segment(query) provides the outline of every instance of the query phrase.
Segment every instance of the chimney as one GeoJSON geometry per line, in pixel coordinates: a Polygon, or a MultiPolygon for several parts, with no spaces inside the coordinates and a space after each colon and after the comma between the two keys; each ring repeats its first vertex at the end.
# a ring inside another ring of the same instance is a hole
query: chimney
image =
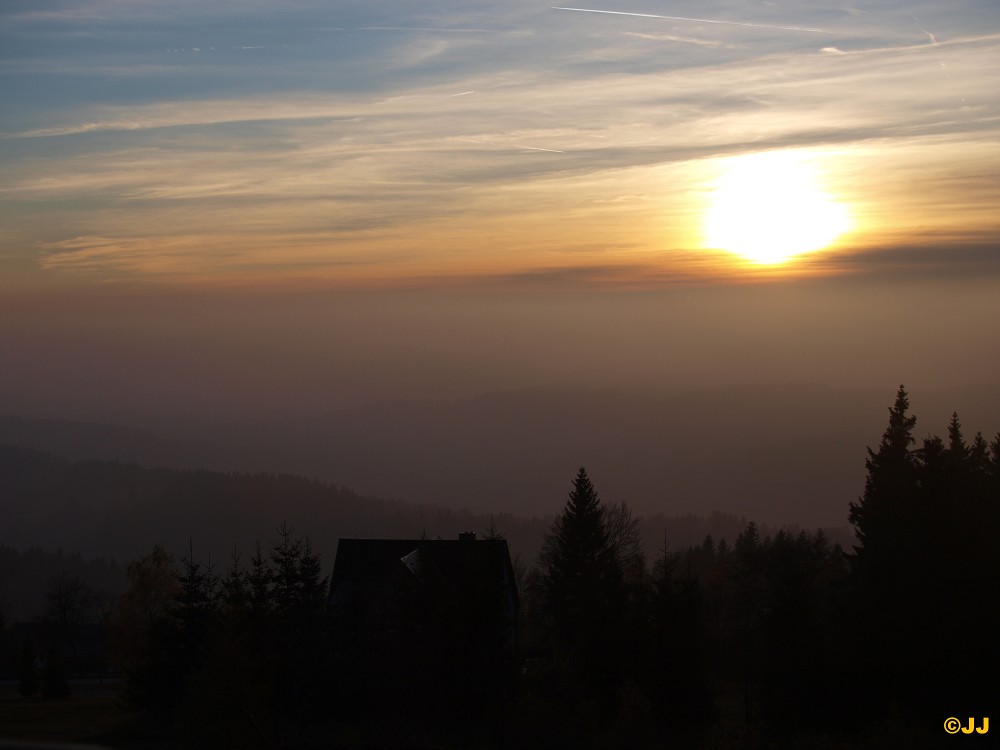
{"type": "Polygon", "coordinates": [[[476,532],[461,532],[459,535],[459,541],[476,541],[476,532]]]}

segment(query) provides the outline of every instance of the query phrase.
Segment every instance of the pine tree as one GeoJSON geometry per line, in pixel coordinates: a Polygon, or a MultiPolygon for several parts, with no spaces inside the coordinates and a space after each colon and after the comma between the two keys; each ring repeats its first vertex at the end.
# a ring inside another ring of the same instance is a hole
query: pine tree
{"type": "Polygon", "coordinates": [[[752,688],[760,671],[763,652],[761,643],[764,614],[770,607],[771,603],[764,572],[765,552],[756,524],[751,521],[737,537],[727,569],[730,592],[730,610],[727,617],[729,629],[735,648],[734,655],[743,697],[744,719],[750,722],[753,714],[752,688]]]}
{"type": "Polygon", "coordinates": [[[322,563],[318,554],[314,553],[308,535],[302,539],[301,550],[298,562],[297,579],[299,606],[308,617],[315,618],[321,616],[324,611],[328,594],[328,579],[322,576],[322,563]]]}
{"type": "Polygon", "coordinates": [[[37,657],[33,637],[27,632],[23,641],[18,663],[19,691],[20,695],[25,698],[30,698],[37,694],[39,687],[38,671],[36,663],[37,657]]]}
{"type": "Polygon", "coordinates": [[[207,656],[209,648],[209,632],[215,610],[215,590],[218,585],[210,564],[205,568],[193,558],[193,546],[189,545],[189,555],[182,560],[182,569],[178,578],[180,589],[172,614],[172,646],[178,650],[174,660],[181,675],[186,676],[198,670],[207,656]]]}
{"type": "Polygon", "coordinates": [[[604,712],[613,710],[614,695],[624,667],[623,619],[625,600],[622,576],[605,525],[605,518],[598,495],[585,470],[581,467],[574,481],[573,487],[562,513],[547,536],[540,556],[546,604],[552,619],[553,631],[551,637],[554,651],[559,654],[566,668],[567,698],[571,703],[586,699],[596,699],[604,712]]]}
{"type": "Polygon", "coordinates": [[[483,538],[486,540],[505,540],[505,536],[497,527],[493,516],[491,513],[489,526],[483,533],[483,538]]]}
{"type": "Polygon", "coordinates": [[[126,674],[126,700],[136,705],[151,708],[158,708],[172,704],[178,692],[176,665],[172,662],[173,650],[173,630],[169,615],[181,590],[173,557],[165,548],[156,544],[150,554],[141,556],[128,565],[129,589],[118,598],[115,612],[112,617],[110,650],[115,661],[126,674]]]}
{"type": "Polygon", "coordinates": [[[43,699],[60,699],[70,697],[70,688],[67,667],[61,638],[57,636],[52,636],[43,667],[42,695],[43,699]]]}
{"type": "Polygon", "coordinates": [[[247,573],[241,563],[241,557],[238,548],[234,545],[230,565],[220,583],[222,604],[226,611],[231,614],[243,611],[250,599],[247,573]]]}
{"type": "Polygon", "coordinates": [[[851,504],[850,515],[860,543],[852,560],[852,579],[857,605],[854,648],[860,667],[868,670],[869,679],[860,691],[868,690],[874,711],[883,711],[886,696],[925,708],[962,697],[970,706],[994,669],[988,657],[968,659],[969,645],[985,650],[999,624],[983,592],[990,589],[995,568],[996,505],[983,500],[987,467],[985,441],[979,438],[970,446],[965,442],[957,412],[950,419],[946,441],[929,435],[918,450],[910,449],[915,418],[907,415],[908,401],[901,386],[878,451],[869,451],[865,492],[858,504],[851,504]],[[962,602],[941,619],[927,615],[942,602],[962,602]]]}
{"type": "Polygon", "coordinates": [[[250,560],[250,567],[247,577],[249,600],[253,612],[258,618],[270,608],[270,585],[272,578],[272,572],[264,557],[261,543],[259,539],[255,544],[255,548],[250,560]]]}
{"type": "Polygon", "coordinates": [[[585,470],[581,467],[574,481],[573,489],[559,518],[545,541],[542,556],[546,588],[551,609],[558,625],[568,631],[574,630],[580,622],[590,619],[603,591],[607,587],[614,563],[613,552],[610,546],[599,498],[585,470]]]}
{"type": "Polygon", "coordinates": [[[866,463],[867,474],[864,493],[859,502],[850,504],[849,521],[854,526],[859,545],[856,549],[856,562],[864,567],[866,558],[881,554],[895,546],[892,540],[896,537],[900,521],[910,516],[915,489],[916,473],[916,461],[910,447],[915,441],[912,434],[917,418],[908,415],[909,401],[905,388],[901,385],[897,392],[895,403],[890,409],[889,422],[876,452],[869,448],[866,463]]]}
{"type": "MultiPolygon", "coordinates": [[[[671,729],[701,724],[708,720],[711,710],[712,696],[709,676],[707,630],[704,626],[705,605],[703,588],[689,564],[678,576],[682,556],[669,552],[665,534],[663,545],[653,567],[651,590],[639,673],[658,720],[671,729]]],[[[643,631],[633,628],[632,633],[643,631]]]]}

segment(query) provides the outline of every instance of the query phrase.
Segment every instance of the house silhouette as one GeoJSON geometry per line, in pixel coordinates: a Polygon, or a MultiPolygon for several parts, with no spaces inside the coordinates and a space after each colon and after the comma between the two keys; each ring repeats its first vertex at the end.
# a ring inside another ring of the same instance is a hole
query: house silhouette
{"type": "Polygon", "coordinates": [[[340,539],[330,586],[329,606],[340,667],[353,676],[353,684],[361,690],[360,699],[381,704],[398,702],[413,705],[440,702],[480,702],[494,699],[512,680],[518,598],[507,541],[500,539],[477,540],[472,532],[453,540],[340,539]]]}

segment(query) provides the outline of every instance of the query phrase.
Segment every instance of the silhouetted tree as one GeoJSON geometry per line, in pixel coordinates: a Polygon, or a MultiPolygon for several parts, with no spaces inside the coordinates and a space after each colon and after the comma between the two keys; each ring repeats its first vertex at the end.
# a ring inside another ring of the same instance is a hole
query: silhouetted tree
{"type": "Polygon", "coordinates": [[[64,570],[51,582],[47,595],[47,609],[45,617],[58,635],[69,647],[74,669],[79,673],[82,669],[77,640],[79,626],[97,621],[100,603],[98,594],[79,576],[72,576],[64,570]]]}
{"type": "Polygon", "coordinates": [[[234,546],[230,564],[220,583],[221,604],[228,614],[242,613],[248,608],[250,600],[249,584],[247,571],[242,567],[241,558],[238,548],[234,546]]]}
{"type": "Polygon", "coordinates": [[[990,494],[992,498],[1000,498],[1000,433],[999,431],[989,445],[989,461],[987,465],[987,471],[989,479],[990,494]]]}
{"type": "Polygon", "coordinates": [[[796,534],[781,529],[763,546],[764,570],[767,585],[766,608],[762,617],[763,666],[761,675],[763,710],[772,730],[780,733],[796,728],[827,726],[837,728],[839,719],[831,715],[830,709],[837,697],[836,687],[838,683],[833,677],[840,667],[831,657],[837,653],[837,641],[841,639],[840,623],[836,619],[838,595],[846,573],[842,550],[831,545],[822,531],[812,534],[802,531],[796,534]]]}
{"type": "Polygon", "coordinates": [[[320,578],[322,569],[319,557],[313,553],[308,537],[293,538],[294,530],[283,524],[278,531],[281,541],[271,550],[271,597],[278,612],[288,621],[297,620],[303,617],[314,618],[322,611],[326,600],[327,580],[320,578]]]}
{"type": "Polygon", "coordinates": [[[264,557],[262,546],[259,540],[255,543],[255,548],[250,560],[250,568],[247,574],[247,579],[249,590],[249,600],[253,613],[259,620],[270,607],[271,603],[270,596],[270,587],[272,579],[272,574],[264,557]]]}
{"type": "Polygon", "coordinates": [[[170,610],[168,642],[161,645],[172,650],[172,663],[178,674],[178,680],[185,681],[200,668],[207,656],[210,646],[210,631],[216,611],[215,607],[217,582],[210,564],[206,567],[194,559],[193,546],[189,541],[189,554],[182,559],[178,582],[179,587],[170,610]]]}
{"type": "Polygon", "coordinates": [[[566,663],[576,688],[597,699],[605,712],[612,710],[613,696],[618,687],[622,670],[622,614],[624,602],[622,575],[605,523],[606,519],[598,494],[582,467],[574,480],[573,487],[563,511],[546,537],[540,557],[547,606],[552,618],[554,646],[566,663]]]}
{"type": "Polygon", "coordinates": [[[31,633],[26,633],[20,649],[18,664],[18,689],[21,696],[29,699],[38,693],[39,683],[37,664],[37,655],[34,642],[31,633]]]}
{"type": "Polygon", "coordinates": [[[273,636],[277,659],[274,663],[278,684],[277,696],[285,712],[294,718],[296,729],[300,733],[308,721],[315,719],[319,705],[328,693],[329,676],[324,673],[329,661],[323,619],[327,593],[327,580],[321,577],[322,566],[319,557],[313,553],[307,537],[295,538],[293,529],[283,523],[278,530],[280,542],[272,546],[270,558],[272,611],[274,619],[273,636]]]}
{"type": "Polygon", "coordinates": [[[656,719],[670,736],[672,730],[686,730],[690,727],[706,724],[712,715],[712,695],[710,681],[708,632],[705,624],[704,589],[689,567],[681,564],[680,555],[668,553],[665,542],[660,557],[653,563],[652,590],[648,611],[648,632],[645,638],[643,684],[650,697],[656,719]]]}
{"type": "Polygon", "coordinates": [[[946,441],[929,435],[918,450],[910,449],[915,418],[907,415],[908,401],[901,386],[878,452],[869,450],[865,492],[858,504],[851,504],[850,517],[860,542],[852,559],[852,582],[856,595],[853,648],[865,677],[855,694],[875,712],[883,711],[889,700],[899,700],[924,712],[948,705],[958,712],[961,706],[981,705],[990,679],[997,666],[996,649],[988,646],[1000,624],[994,608],[985,604],[984,592],[994,589],[993,572],[1000,567],[995,541],[998,532],[996,500],[988,497],[990,463],[984,440],[979,436],[970,447],[965,441],[957,413],[951,416],[946,441]],[[930,614],[944,603],[950,604],[946,613],[930,614]],[[970,659],[970,647],[980,654],[970,659]]]}
{"type": "MultiPolygon", "coordinates": [[[[890,558],[899,541],[897,532],[900,522],[910,518],[916,479],[916,460],[909,447],[915,442],[912,433],[917,418],[907,414],[909,402],[907,393],[902,385],[898,389],[894,405],[889,410],[889,423],[883,435],[877,452],[868,447],[867,472],[864,493],[858,502],[850,504],[849,521],[853,524],[860,544],[856,549],[855,564],[863,570],[872,557],[890,558]]],[[[877,562],[872,575],[879,575],[879,566],[877,562]]]]}
{"type": "Polygon", "coordinates": [[[615,576],[615,550],[611,548],[598,495],[585,471],[582,467],[578,473],[563,512],[546,538],[541,556],[549,604],[559,629],[564,633],[573,634],[585,628],[598,607],[605,589],[610,586],[615,576]]]}
{"type": "Polygon", "coordinates": [[[727,624],[725,634],[729,644],[729,658],[736,669],[743,696],[744,719],[749,722],[755,718],[755,699],[754,688],[759,682],[763,659],[762,639],[765,612],[771,607],[765,574],[765,551],[755,523],[750,521],[735,541],[732,554],[726,568],[726,580],[728,608],[723,617],[727,624]]]}
{"type": "MultiPolygon", "coordinates": [[[[859,542],[851,559],[853,577],[857,593],[858,619],[853,632],[858,662],[869,676],[858,688],[859,703],[870,703],[870,710],[881,713],[885,709],[877,705],[888,694],[898,694],[912,683],[912,670],[907,657],[917,646],[911,619],[916,615],[913,584],[924,577],[925,559],[921,554],[927,551],[925,515],[917,497],[917,453],[910,449],[915,441],[912,434],[917,418],[908,414],[909,402],[904,386],[899,386],[894,404],[889,410],[889,421],[877,450],[868,449],[867,470],[864,493],[857,503],[850,503],[849,516],[859,542]]],[[[924,445],[926,456],[936,453],[938,445],[924,445]]]]}
{"type": "Polygon", "coordinates": [[[505,538],[504,534],[497,528],[493,514],[490,517],[490,525],[483,533],[483,538],[487,540],[504,540],[505,538]]]}
{"type": "Polygon", "coordinates": [[[47,699],[61,699],[70,696],[70,688],[67,669],[63,647],[63,640],[59,634],[51,634],[49,646],[46,652],[42,678],[42,698],[47,699]]]}
{"type": "Polygon", "coordinates": [[[177,666],[173,659],[175,652],[169,615],[180,589],[178,573],[172,555],[160,545],[155,545],[150,553],[131,562],[128,567],[129,588],[119,598],[110,623],[111,649],[114,660],[127,676],[126,700],[142,707],[162,709],[174,704],[181,688],[177,666]]]}

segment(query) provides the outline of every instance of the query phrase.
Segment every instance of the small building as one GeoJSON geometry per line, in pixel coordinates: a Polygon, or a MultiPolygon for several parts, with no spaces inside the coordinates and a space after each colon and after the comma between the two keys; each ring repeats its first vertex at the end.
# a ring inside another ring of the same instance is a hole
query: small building
{"type": "Polygon", "coordinates": [[[357,683],[364,687],[368,698],[380,701],[474,700],[490,698],[505,687],[513,673],[517,592],[508,546],[504,539],[477,540],[473,532],[454,540],[340,539],[330,585],[329,608],[334,626],[335,645],[344,668],[355,673],[357,683]],[[419,697],[412,694],[419,683],[419,697]]]}

